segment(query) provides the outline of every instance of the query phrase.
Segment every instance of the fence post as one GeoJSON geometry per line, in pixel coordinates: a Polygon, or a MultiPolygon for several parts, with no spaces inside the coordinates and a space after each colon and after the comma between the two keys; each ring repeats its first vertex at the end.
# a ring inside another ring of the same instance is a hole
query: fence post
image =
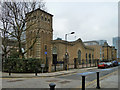
{"type": "Polygon", "coordinates": [[[50,90],[55,90],[55,88],[56,84],[52,83],[50,83],[49,86],[50,86],[50,90]]]}
{"type": "Polygon", "coordinates": [[[35,76],[37,76],[37,66],[35,69],[35,76]]]}
{"type": "Polygon", "coordinates": [[[56,71],[56,62],[54,65],[55,73],[56,71]]]}
{"type": "Polygon", "coordinates": [[[95,72],[97,73],[97,87],[95,88],[100,89],[99,77],[99,72],[95,72]]]}
{"type": "Polygon", "coordinates": [[[82,69],[83,67],[83,58],[82,60],[82,69]]]}
{"type": "Polygon", "coordinates": [[[93,65],[95,68],[95,60],[93,58],[93,65]]]}
{"type": "Polygon", "coordinates": [[[82,90],[85,90],[85,76],[82,76],[82,90]]]}
{"type": "Polygon", "coordinates": [[[86,61],[86,69],[88,67],[87,62],[87,58],[86,61]]]}
{"type": "Polygon", "coordinates": [[[95,59],[95,68],[97,65],[97,59],[95,59]]]}

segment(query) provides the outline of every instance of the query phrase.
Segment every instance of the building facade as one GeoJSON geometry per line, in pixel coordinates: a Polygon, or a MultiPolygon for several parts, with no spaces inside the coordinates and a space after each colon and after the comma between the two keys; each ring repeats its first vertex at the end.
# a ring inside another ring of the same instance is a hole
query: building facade
{"type": "Polygon", "coordinates": [[[117,59],[117,51],[114,46],[109,46],[107,42],[103,44],[105,45],[101,46],[103,47],[103,60],[107,61],[106,60],[108,61],[115,60],[117,59]]]}
{"type": "Polygon", "coordinates": [[[117,48],[116,50],[114,46],[109,46],[107,42],[105,41],[103,45],[101,42],[101,44],[97,41],[86,41],[88,42],[84,42],[84,44],[92,48],[94,48],[94,59],[99,59],[101,61],[107,61],[116,60],[117,58],[117,48]]]}
{"type": "Polygon", "coordinates": [[[113,47],[114,45],[117,50],[117,58],[119,58],[120,60],[120,37],[114,37],[113,40],[113,47]]]}
{"type": "Polygon", "coordinates": [[[83,43],[85,44],[85,45],[90,47],[93,48],[94,48],[94,59],[99,60],[97,59],[102,60],[103,59],[102,56],[103,58],[102,53],[102,46],[100,45],[99,44],[97,41],[88,41],[83,43]]]}
{"type": "Polygon", "coordinates": [[[71,65],[75,64],[74,63],[74,59],[77,58],[78,59],[78,63],[81,64],[82,64],[83,61],[81,60],[84,60],[84,62],[88,62],[89,64],[89,60],[92,60],[93,58],[94,53],[94,49],[90,47],[84,45],[84,44],[80,38],[77,40],[72,42],[68,42],[63,40],[54,40],[52,41],[53,55],[55,54],[58,56],[56,57],[58,61],[63,61],[65,57],[66,49],[66,45],[67,47],[67,51],[69,59],[68,63],[71,65]],[[56,54],[55,52],[54,48],[55,50],[56,48],[56,54]]]}

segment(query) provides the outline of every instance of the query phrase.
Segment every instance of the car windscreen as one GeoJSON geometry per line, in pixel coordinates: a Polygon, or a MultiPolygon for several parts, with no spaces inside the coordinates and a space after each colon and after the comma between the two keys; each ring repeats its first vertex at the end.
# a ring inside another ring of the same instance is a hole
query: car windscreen
{"type": "Polygon", "coordinates": [[[99,65],[102,65],[104,63],[99,63],[99,65]]]}

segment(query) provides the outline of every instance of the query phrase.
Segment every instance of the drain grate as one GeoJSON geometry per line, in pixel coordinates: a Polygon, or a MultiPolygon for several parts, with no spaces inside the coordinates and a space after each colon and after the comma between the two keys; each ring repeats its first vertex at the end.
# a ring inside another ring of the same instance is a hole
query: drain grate
{"type": "Polygon", "coordinates": [[[21,81],[25,81],[23,80],[11,80],[6,82],[14,82],[21,81]]]}

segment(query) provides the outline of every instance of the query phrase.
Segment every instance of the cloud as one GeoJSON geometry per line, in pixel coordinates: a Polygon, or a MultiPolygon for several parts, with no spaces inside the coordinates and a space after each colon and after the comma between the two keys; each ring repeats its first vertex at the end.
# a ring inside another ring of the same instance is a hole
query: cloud
{"type": "Polygon", "coordinates": [[[78,38],[80,38],[84,41],[94,40],[98,40],[102,39],[107,40],[110,45],[112,45],[112,38],[116,36],[117,36],[118,32],[118,20],[117,3],[108,3],[110,2],[104,3],[94,3],[96,2],[90,3],[82,3],[78,2],[68,3],[63,2],[61,3],[55,3],[57,2],[48,4],[48,10],[54,14],[54,24],[53,28],[54,30],[54,34],[56,34],[57,35],[53,38],[60,37],[62,37],[64,40],[64,36],[67,32],[68,33],[72,31],[75,31],[75,35],[72,35],[68,37],[68,40],[74,40],[76,39],[75,36],[78,38]]]}

